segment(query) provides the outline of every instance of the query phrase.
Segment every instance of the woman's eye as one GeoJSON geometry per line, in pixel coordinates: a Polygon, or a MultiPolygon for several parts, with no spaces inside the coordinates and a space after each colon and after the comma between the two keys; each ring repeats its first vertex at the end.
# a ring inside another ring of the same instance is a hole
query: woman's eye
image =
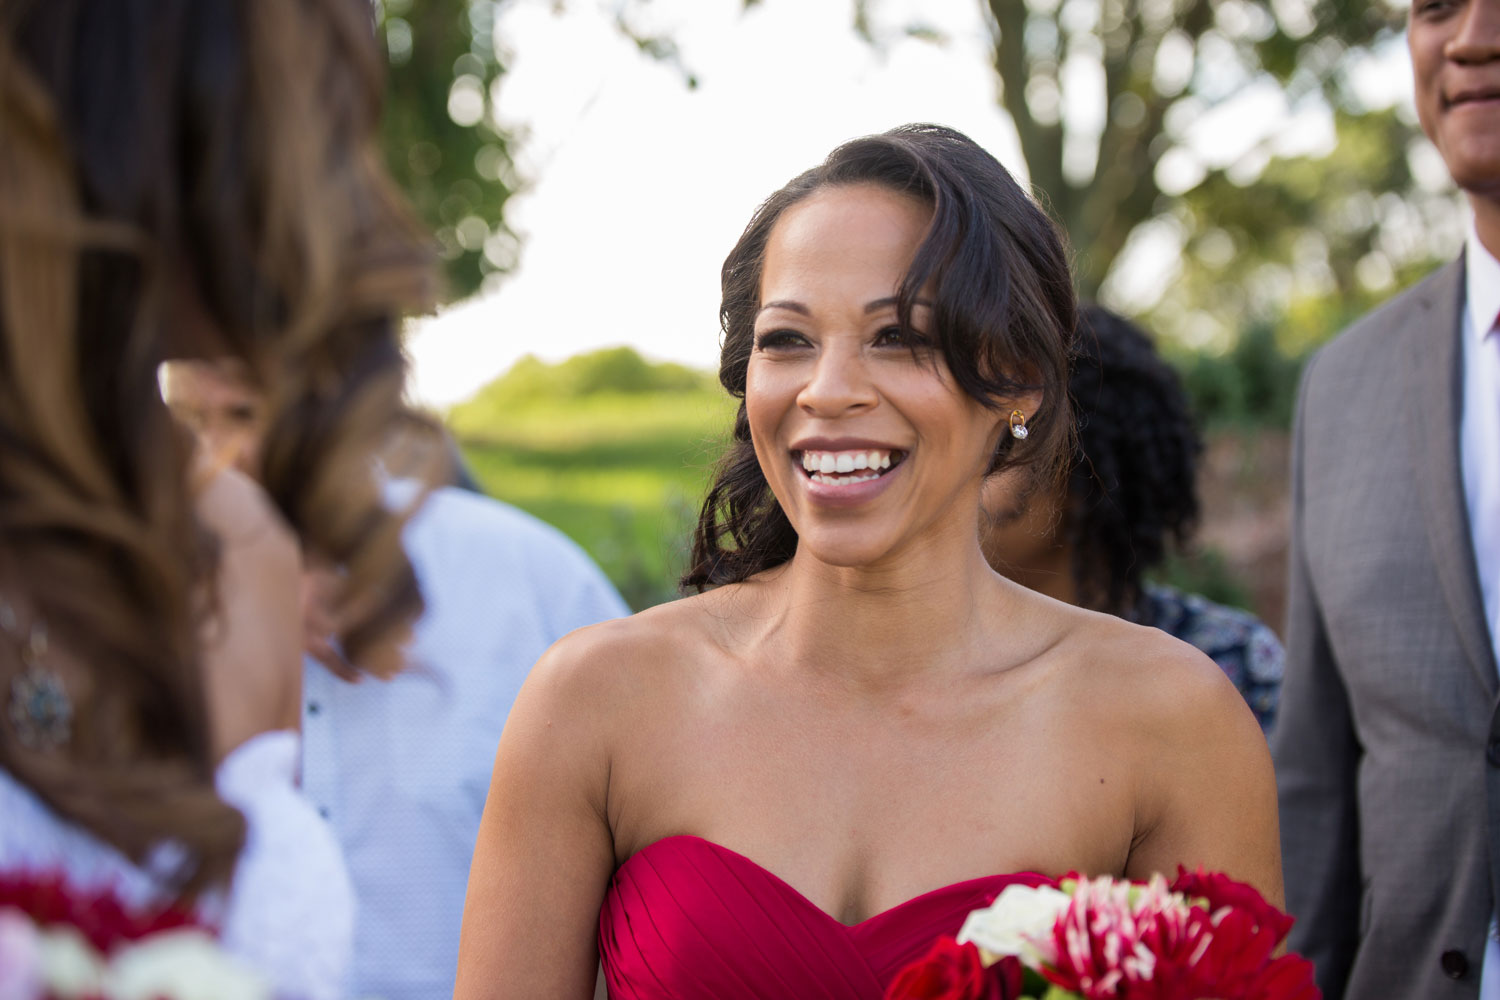
{"type": "Polygon", "coordinates": [[[755,350],[770,350],[791,348],[805,343],[805,337],[795,331],[782,329],[767,331],[756,335],[754,343],[755,350]]]}
{"type": "Polygon", "coordinates": [[[874,340],[875,346],[892,346],[910,349],[924,348],[930,345],[929,339],[917,330],[896,325],[892,325],[881,329],[877,333],[874,340]]]}

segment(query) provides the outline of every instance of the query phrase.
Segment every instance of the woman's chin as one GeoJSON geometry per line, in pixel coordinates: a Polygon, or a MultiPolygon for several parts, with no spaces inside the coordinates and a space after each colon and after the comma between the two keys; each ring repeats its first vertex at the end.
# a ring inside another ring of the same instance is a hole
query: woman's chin
{"type": "Polygon", "coordinates": [[[879,537],[880,533],[873,533],[867,529],[857,530],[852,525],[828,529],[814,529],[805,534],[799,534],[798,555],[826,566],[842,569],[873,569],[887,561],[895,548],[896,539],[879,537]]]}

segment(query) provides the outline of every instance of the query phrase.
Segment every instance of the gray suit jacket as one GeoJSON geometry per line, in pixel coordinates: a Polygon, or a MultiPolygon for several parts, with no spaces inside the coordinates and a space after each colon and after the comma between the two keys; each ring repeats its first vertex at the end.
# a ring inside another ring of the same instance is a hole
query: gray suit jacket
{"type": "Polygon", "coordinates": [[[1460,470],[1459,425],[1462,403],[1460,337],[1464,271],[1460,259],[1366,317],[1320,351],[1303,375],[1293,451],[1293,519],[1286,672],[1278,728],[1274,736],[1288,910],[1297,918],[1290,945],[1313,960],[1327,1000],[1427,1000],[1477,997],[1487,927],[1496,904],[1500,854],[1500,720],[1496,666],[1482,607],[1460,470]]]}

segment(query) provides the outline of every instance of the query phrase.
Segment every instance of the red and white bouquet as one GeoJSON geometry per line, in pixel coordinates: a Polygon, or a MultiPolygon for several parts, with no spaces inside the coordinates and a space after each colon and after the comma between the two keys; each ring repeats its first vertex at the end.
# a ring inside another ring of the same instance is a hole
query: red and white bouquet
{"type": "Polygon", "coordinates": [[[941,938],[926,955],[902,970],[887,989],[886,1000],[1282,1000],[1320,1000],[1311,963],[1296,954],[1274,955],[1293,922],[1251,887],[1221,875],[1182,870],[1170,885],[1160,874],[1146,882],[1070,875],[1050,885],[1006,887],[989,907],[971,912],[957,936],[941,938]]]}
{"type": "Polygon", "coordinates": [[[4,1000],[269,1000],[272,992],[264,982],[222,950],[213,932],[178,907],[131,908],[112,891],[80,891],[59,874],[0,874],[0,997],[4,1000]]]}

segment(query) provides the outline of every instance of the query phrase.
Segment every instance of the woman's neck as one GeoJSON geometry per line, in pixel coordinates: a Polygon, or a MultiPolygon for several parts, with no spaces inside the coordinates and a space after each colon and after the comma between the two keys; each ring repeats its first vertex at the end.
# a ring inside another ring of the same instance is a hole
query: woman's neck
{"type": "Polygon", "coordinates": [[[931,671],[971,664],[994,622],[990,610],[1010,589],[989,567],[975,538],[964,552],[945,545],[897,554],[878,565],[854,568],[829,565],[801,549],[773,580],[777,595],[773,635],[777,657],[815,671],[840,675],[846,682],[878,690],[931,671]]]}

